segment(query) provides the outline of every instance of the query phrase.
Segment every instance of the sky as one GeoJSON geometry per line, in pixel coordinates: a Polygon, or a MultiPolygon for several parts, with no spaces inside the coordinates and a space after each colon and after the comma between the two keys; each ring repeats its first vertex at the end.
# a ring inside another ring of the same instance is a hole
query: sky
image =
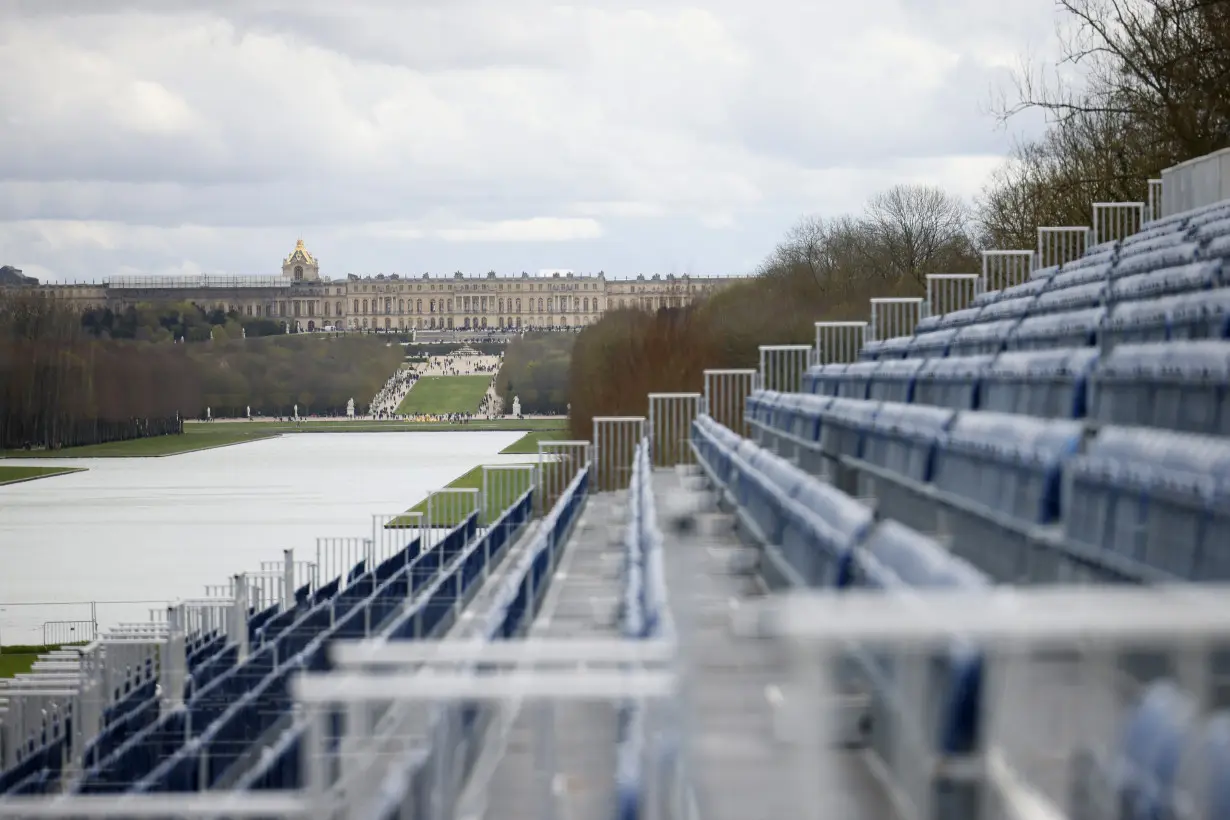
{"type": "Polygon", "coordinates": [[[218,273],[272,275],[301,237],[327,276],[567,269],[618,276],[659,273],[717,275],[749,273],[800,216],[854,213],[876,192],[898,183],[934,184],[973,198],[1017,138],[1035,135],[1042,124],[1028,117],[1001,127],[988,108],[1024,55],[1037,58],[1055,47],[1055,11],[1046,0],[756,0],[549,3],[531,0],[0,0],[0,261],[48,281],[93,281],[115,275],[218,273]]]}

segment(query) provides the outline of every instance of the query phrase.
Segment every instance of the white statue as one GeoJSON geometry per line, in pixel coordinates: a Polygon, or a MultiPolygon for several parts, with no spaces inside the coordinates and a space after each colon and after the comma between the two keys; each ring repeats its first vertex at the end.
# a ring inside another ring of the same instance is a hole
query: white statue
{"type": "Polygon", "coordinates": [[[289,322],[285,323],[284,324],[284,333],[289,335],[290,331],[290,326],[289,322]]]}
{"type": "Polygon", "coordinates": [[[299,415],[298,410],[298,406],[296,403],[293,408],[294,412],[294,419],[298,421],[299,415]]]}
{"type": "Polygon", "coordinates": [[[211,408],[207,406],[207,420],[211,420],[211,408]]]}
{"type": "Polygon", "coordinates": [[[214,331],[213,327],[211,327],[210,334],[210,340],[213,341],[214,339],[214,331]]]}
{"type": "Polygon", "coordinates": [[[249,420],[251,419],[251,413],[250,406],[246,406],[246,415],[249,420]]]}
{"type": "Polygon", "coordinates": [[[347,403],[347,418],[354,418],[355,404],[353,398],[350,398],[347,403]]]}
{"type": "Polygon", "coordinates": [[[241,338],[246,339],[246,327],[241,327],[241,334],[242,334],[241,338]]]}
{"type": "Polygon", "coordinates": [[[512,408],[512,415],[515,417],[521,417],[521,406],[519,396],[515,396],[513,401],[512,408]]]}

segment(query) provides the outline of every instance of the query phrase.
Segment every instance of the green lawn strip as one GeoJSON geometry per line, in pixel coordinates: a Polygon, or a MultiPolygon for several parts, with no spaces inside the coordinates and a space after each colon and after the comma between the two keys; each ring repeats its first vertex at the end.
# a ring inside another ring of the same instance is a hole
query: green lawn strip
{"type": "Polygon", "coordinates": [[[0,464],[0,486],[18,483],[60,475],[84,471],[84,468],[12,466],[0,464]]]}
{"type": "MultiPolygon", "coordinates": [[[[481,490],[483,481],[483,467],[479,465],[445,485],[447,489],[476,489],[481,490]]],[[[459,511],[454,512],[455,505],[448,500],[436,501],[436,513],[434,525],[454,526],[460,522],[464,516],[459,511]]],[[[505,511],[501,502],[508,500],[492,496],[488,501],[486,513],[487,519],[492,521],[505,511]]],[[[415,518],[405,515],[394,519],[387,524],[386,528],[410,527],[418,522],[415,518]]],[[[425,516],[427,512],[428,499],[424,499],[409,509],[406,513],[421,513],[425,516]]],[[[524,488],[529,489],[529,476],[521,476],[518,480],[525,482],[524,488]]],[[[512,481],[512,478],[505,478],[504,481],[512,481]]]]}
{"type": "Polygon", "coordinates": [[[150,457],[173,455],[263,439],[286,433],[341,432],[459,432],[494,431],[529,431],[559,428],[564,422],[560,419],[477,419],[462,423],[441,422],[316,420],[299,423],[266,421],[238,422],[188,422],[183,435],[161,436],[54,450],[9,450],[4,455],[13,458],[49,459],[62,458],[150,457]]]}
{"type": "Polygon", "coordinates": [[[562,427],[557,429],[530,431],[512,444],[500,451],[500,455],[515,454],[537,454],[539,441],[551,441],[564,440],[568,438],[568,430],[562,427]]]}
{"type": "Polygon", "coordinates": [[[60,646],[46,646],[15,645],[0,647],[0,679],[12,677],[29,672],[34,662],[38,659],[39,655],[61,648],[60,646]]]}
{"type": "Polygon", "coordinates": [[[421,378],[409,391],[396,410],[398,414],[440,415],[454,413],[475,413],[491,382],[491,375],[466,375],[462,376],[429,376],[421,378]]]}

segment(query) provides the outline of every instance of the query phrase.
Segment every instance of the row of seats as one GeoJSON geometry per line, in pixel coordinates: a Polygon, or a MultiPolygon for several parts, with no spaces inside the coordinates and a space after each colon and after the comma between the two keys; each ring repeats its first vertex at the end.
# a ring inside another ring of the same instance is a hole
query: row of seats
{"type": "Polygon", "coordinates": [[[803,376],[802,392],[846,398],[923,404],[960,409],[981,409],[1047,418],[1088,418],[1101,424],[1125,424],[1163,428],[1186,432],[1230,436],[1230,340],[1204,340],[1119,345],[1103,356],[1096,348],[1078,347],[924,359],[909,359],[812,366],[803,376]]]}
{"type": "Polygon", "coordinates": [[[1103,425],[1091,439],[1081,422],[866,400],[760,391],[748,399],[748,418],[777,448],[816,469],[846,459],[878,469],[884,478],[874,487],[879,502],[888,513],[926,531],[937,531],[936,510],[945,509],[953,549],[1003,582],[1049,582],[1065,580],[1147,581],[1165,579],[1220,581],[1230,577],[1230,440],[1137,427],[1103,425]]]}
{"type": "MultiPolygon", "coordinates": [[[[502,640],[522,636],[533,621],[550,582],[563,546],[577,521],[590,488],[589,467],[578,472],[541,521],[534,536],[502,582],[480,627],[486,640],[502,640]]],[[[464,750],[482,739],[476,734],[480,707],[471,704],[459,707],[461,731],[454,735],[448,749],[435,744],[422,748],[408,743],[401,765],[393,766],[389,779],[376,790],[382,805],[374,814],[381,820],[393,820],[405,816],[407,807],[411,816],[429,816],[432,811],[432,795],[438,772],[450,771],[454,761],[465,758],[464,750]]],[[[518,515],[522,524],[532,517],[532,501],[527,500],[518,515]]],[[[432,720],[446,719],[441,712],[435,712],[432,720]]],[[[435,732],[429,728],[427,735],[434,736],[435,732]]]]}
{"type": "MultiPolygon", "coordinates": [[[[135,783],[148,790],[175,790],[200,779],[201,765],[186,779],[176,774],[192,768],[184,759],[210,760],[203,776],[207,779],[220,776],[229,755],[208,753],[225,748],[236,757],[246,743],[289,710],[286,672],[292,667],[291,660],[302,654],[326,631],[344,622],[362,625],[365,621],[345,621],[360,612],[366,618],[368,609],[361,606],[377,589],[376,573],[388,574],[393,566],[407,567],[420,553],[419,543],[416,539],[383,563],[375,572],[366,572],[366,562],[360,562],[346,574],[354,581],[340,593],[340,578],[321,587],[312,596],[295,596],[301,603],[285,612],[267,617],[252,630],[254,641],[251,655],[241,663],[233,662],[238,648],[230,646],[193,672],[184,707],[166,714],[127,739],[124,743],[86,770],[74,789],[82,793],[122,791],[135,783]]],[[[396,605],[391,587],[368,606],[392,610],[396,605]]],[[[445,538],[443,544],[465,537],[464,531],[455,531],[445,538]]]]}
{"type": "MultiPolygon", "coordinates": [[[[877,521],[868,507],[750,440],[744,439],[707,416],[699,416],[693,424],[692,437],[700,463],[711,480],[723,493],[754,540],[762,545],[762,575],[770,582],[841,590],[861,588],[890,592],[905,589],[976,589],[988,586],[988,577],[928,537],[894,521],[877,521]],[[784,566],[766,572],[765,560],[784,566]]],[[[855,649],[846,661],[853,670],[854,685],[870,696],[869,746],[891,773],[903,776],[907,748],[922,759],[933,755],[957,757],[974,753],[979,742],[983,660],[980,651],[955,637],[950,646],[935,658],[944,672],[924,697],[925,703],[906,703],[898,693],[893,660],[879,653],[855,649]],[[934,715],[936,724],[917,730],[934,715]]]]}

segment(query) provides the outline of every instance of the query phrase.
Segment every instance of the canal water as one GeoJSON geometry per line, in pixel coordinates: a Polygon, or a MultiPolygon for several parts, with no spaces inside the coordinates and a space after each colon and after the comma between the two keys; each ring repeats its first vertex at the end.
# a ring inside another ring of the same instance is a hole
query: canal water
{"type": "Polygon", "coordinates": [[[315,561],[316,537],[371,537],[373,515],[400,513],[476,465],[526,462],[534,456],[497,454],[523,433],[491,431],[487,432],[298,434],[163,458],[29,460],[9,460],[4,463],[88,467],[85,472],[0,487],[0,645],[41,643],[45,622],[86,620],[96,611],[100,629],[121,621],[147,621],[149,611],[177,598],[201,597],[207,584],[222,584],[238,572],[258,570],[262,561],[280,560],[284,549],[295,548],[297,560],[315,561]]]}

